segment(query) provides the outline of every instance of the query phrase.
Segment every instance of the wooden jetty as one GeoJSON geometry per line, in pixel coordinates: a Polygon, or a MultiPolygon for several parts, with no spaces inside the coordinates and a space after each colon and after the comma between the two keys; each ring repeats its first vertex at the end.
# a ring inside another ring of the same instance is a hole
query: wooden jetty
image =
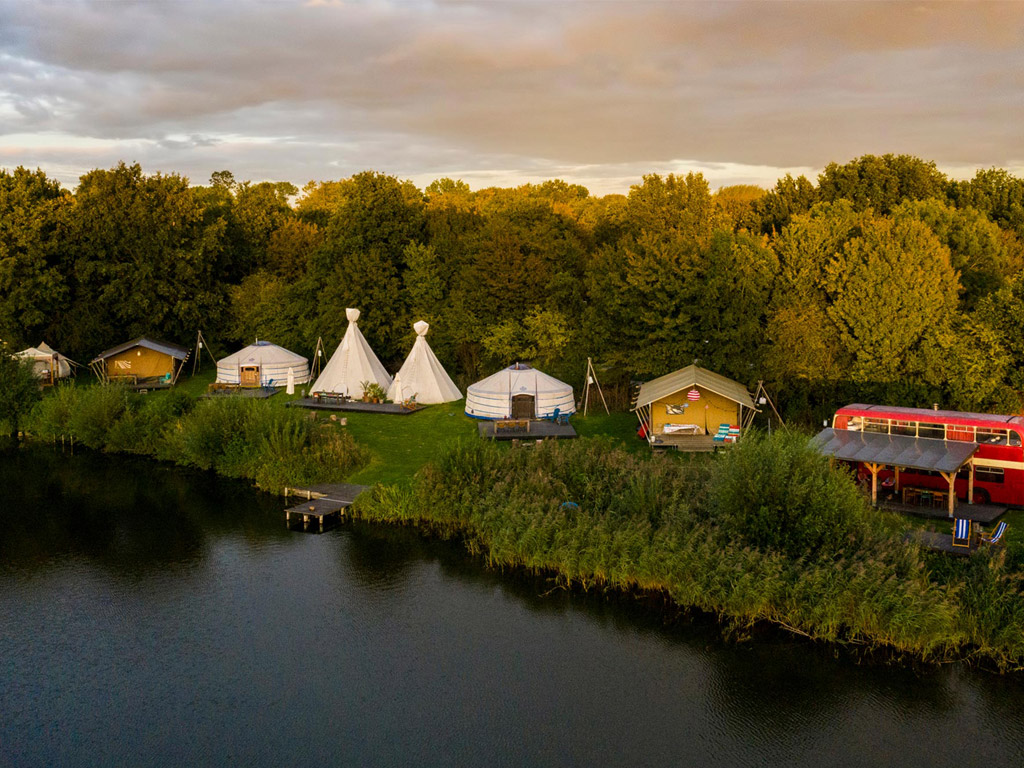
{"type": "Polygon", "coordinates": [[[304,502],[286,509],[286,526],[292,528],[291,516],[301,517],[304,531],[309,529],[311,523],[316,525],[322,533],[327,522],[340,521],[344,514],[344,510],[352,504],[357,497],[367,486],[349,484],[321,484],[300,488],[284,488],[284,496],[305,498],[304,502]]]}

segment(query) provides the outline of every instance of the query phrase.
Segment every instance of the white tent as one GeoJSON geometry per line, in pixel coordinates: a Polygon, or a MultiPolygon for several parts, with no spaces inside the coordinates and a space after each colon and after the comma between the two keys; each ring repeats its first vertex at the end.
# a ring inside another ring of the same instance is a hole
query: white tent
{"type": "Polygon", "coordinates": [[[417,335],[411,351],[394,379],[388,393],[388,398],[395,402],[403,402],[414,397],[418,404],[431,404],[449,402],[461,399],[462,393],[451,379],[430,347],[425,337],[430,325],[422,320],[412,325],[417,335]]]}
{"type": "Polygon", "coordinates": [[[312,387],[312,393],[321,393],[344,395],[355,398],[363,397],[363,382],[376,383],[386,391],[391,387],[392,379],[378,359],[356,325],[361,312],[357,309],[347,308],[346,313],[349,324],[343,339],[312,387]]]}
{"type": "Polygon", "coordinates": [[[43,341],[36,347],[31,347],[16,353],[16,357],[31,359],[34,361],[34,371],[39,378],[49,381],[70,376],[72,372],[71,362],[68,358],[52,349],[43,341]]]}
{"type": "Polygon", "coordinates": [[[285,386],[291,369],[295,383],[303,384],[309,381],[309,367],[307,359],[284,348],[267,341],[259,341],[218,361],[216,382],[220,383],[252,387],[278,387],[285,386]]]}
{"type": "Polygon", "coordinates": [[[470,386],[467,391],[465,413],[471,417],[481,419],[529,418],[552,418],[557,410],[559,415],[568,415],[575,412],[575,404],[572,387],[527,365],[517,363],[470,386]]]}

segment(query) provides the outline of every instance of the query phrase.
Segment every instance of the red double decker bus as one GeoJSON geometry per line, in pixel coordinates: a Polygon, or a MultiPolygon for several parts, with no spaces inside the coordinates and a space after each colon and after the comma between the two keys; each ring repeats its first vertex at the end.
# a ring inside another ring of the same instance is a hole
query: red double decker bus
{"type": "MultiPolygon", "coordinates": [[[[1024,508],[1024,417],[1017,416],[857,404],[852,404],[839,409],[834,415],[833,430],[905,436],[928,442],[920,444],[925,448],[939,448],[932,441],[942,441],[947,445],[955,443],[976,443],[977,447],[969,461],[958,469],[954,485],[957,497],[965,501],[973,485],[973,503],[993,503],[1024,508]],[[972,484],[970,474],[973,470],[974,476],[972,484]]],[[[945,490],[950,486],[940,472],[901,466],[898,477],[899,485],[928,489],[945,490]]],[[[894,470],[886,469],[879,472],[878,479],[888,487],[895,485],[894,470]]],[[[863,466],[858,466],[858,472],[866,471],[863,466]]]]}

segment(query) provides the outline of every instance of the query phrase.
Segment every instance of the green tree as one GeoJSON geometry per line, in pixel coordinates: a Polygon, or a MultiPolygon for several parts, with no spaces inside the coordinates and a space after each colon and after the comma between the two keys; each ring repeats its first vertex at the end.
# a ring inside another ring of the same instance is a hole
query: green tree
{"type": "Polygon", "coordinates": [[[945,198],[947,188],[947,179],[936,167],[934,162],[922,160],[913,156],[885,154],[881,156],[865,155],[842,165],[829,163],[818,177],[818,188],[820,199],[827,202],[845,199],[853,203],[857,210],[873,209],[876,213],[889,214],[904,200],[921,200],[934,197],[945,198]]]}
{"type": "Polygon", "coordinates": [[[41,397],[39,381],[34,372],[34,361],[14,357],[6,345],[1,345],[0,350],[0,421],[5,422],[13,435],[17,434],[22,419],[41,397]]]}
{"type": "Polygon", "coordinates": [[[67,299],[67,283],[61,267],[61,243],[56,232],[60,216],[71,199],[58,182],[47,178],[42,171],[32,172],[20,166],[11,173],[0,169],[0,338],[21,344],[37,343],[67,299]]]}
{"type": "Polygon", "coordinates": [[[953,182],[949,191],[950,198],[958,208],[972,207],[986,214],[1002,228],[1014,232],[1019,239],[1024,240],[1024,179],[1017,178],[1004,169],[993,168],[978,171],[972,180],[953,182]]]}
{"type": "Polygon", "coordinates": [[[779,179],[774,187],[753,203],[753,213],[758,217],[762,234],[773,235],[783,230],[794,216],[807,213],[819,199],[817,189],[812,182],[802,175],[794,179],[790,173],[779,179]]]}

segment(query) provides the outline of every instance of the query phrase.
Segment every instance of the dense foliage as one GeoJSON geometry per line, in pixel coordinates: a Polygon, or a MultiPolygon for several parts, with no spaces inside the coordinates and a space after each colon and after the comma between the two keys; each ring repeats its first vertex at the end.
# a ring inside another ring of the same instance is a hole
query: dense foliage
{"type": "Polygon", "coordinates": [[[982,170],[970,181],[951,181],[929,161],[885,154],[828,165],[816,181],[786,176],[769,191],[743,185],[712,192],[702,176],[648,175],[626,195],[591,196],[585,188],[556,181],[510,189],[470,190],[464,182],[440,179],[425,189],[369,170],[340,181],[309,182],[301,191],[288,183],[239,183],[225,170],[200,187],[175,174],[146,176],[136,164],[88,172],[72,194],[37,170],[0,171],[0,337],[16,349],[44,340],[79,360],[142,333],[189,346],[199,328],[219,353],[259,336],[309,355],[320,336],[330,353],[345,330],[345,306],[362,308],[361,328],[385,362],[395,368],[412,343],[411,321],[429,320],[432,346],[462,385],[517,359],[534,360],[571,383],[580,385],[587,356],[593,357],[608,382],[661,375],[694,361],[751,385],[765,378],[790,414],[816,420],[841,400],[860,400],[971,409],[1017,409],[1024,389],[1024,181],[1002,170],[982,170]]]}
{"type": "Polygon", "coordinates": [[[530,449],[509,450],[480,441],[459,443],[419,472],[413,486],[376,486],[356,502],[355,513],[376,521],[413,524],[438,535],[459,538],[491,565],[548,573],[577,586],[663,593],[678,605],[715,612],[743,627],[765,620],[814,638],[871,644],[934,659],[977,655],[1010,669],[1024,665],[1024,549],[1012,538],[1007,549],[963,559],[927,554],[902,539],[905,523],[870,507],[845,470],[834,468],[800,436],[782,432],[769,437],[752,434],[723,456],[696,455],[686,458],[630,454],[601,439],[541,443],[530,449]]]}
{"type": "Polygon", "coordinates": [[[95,450],[143,454],[232,477],[251,479],[267,491],[280,491],[284,486],[341,481],[366,461],[366,454],[347,433],[329,422],[316,422],[298,410],[265,407],[265,403],[249,399],[229,398],[200,401],[178,392],[139,395],[116,385],[82,387],[61,385],[39,403],[31,415],[28,427],[37,439],[74,441],[95,450]]]}

